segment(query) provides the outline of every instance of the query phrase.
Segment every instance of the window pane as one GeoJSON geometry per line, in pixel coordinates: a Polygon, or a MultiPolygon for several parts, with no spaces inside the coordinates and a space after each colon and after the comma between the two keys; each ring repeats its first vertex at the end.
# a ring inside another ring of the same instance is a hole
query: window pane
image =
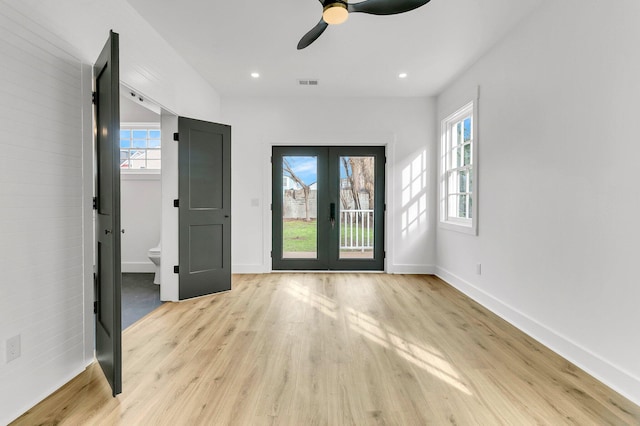
{"type": "Polygon", "coordinates": [[[161,169],[161,160],[149,159],[147,161],[147,168],[150,169],[161,169]]]}
{"type": "Polygon", "coordinates": [[[464,120],[464,142],[467,142],[471,140],[471,117],[469,117],[464,120]]]}
{"type": "Polygon", "coordinates": [[[120,167],[123,168],[129,168],[129,151],[127,150],[121,150],[120,153],[120,167]]]}
{"type": "Polygon", "coordinates": [[[129,139],[131,138],[130,134],[130,130],[120,130],[120,138],[123,139],[129,139]]]}
{"type": "Polygon", "coordinates": [[[161,141],[158,139],[150,139],[148,144],[149,148],[160,148],[161,144],[161,141]]]}
{"type": "Polygon", "coordinates": [[[158,160],[161,158],[161,150],[157,149],[148,149],[146,153],[147,157],[147,159],[151,159],[158,160]]]}
{"type": "Polygon", "coordinates": [[[462,152],[461,148],[456,148],[455,151],[456,159],[454,167],[460,167],[463,165],[462,162],[462,152]]]}
{"type": "Polygon", "coordinates": [[[468,217],[471,218],[473,217],[472,212],[472,197],[470,194],[468,197],[469,206],[468,211],[468,217]]]}
{"type": "Polygon", "coordinates": [[[459,174],[459,192],[463,193],[467,192],[467,172],[462,170],[459,174]]]}
{"type": "Polygon", "coordinates": [[[448,198],[448,204],[447,209],[449,218],[450,217],[457,217],[458,207],[458,196],[456,195],[450,195],[448,198]]]}
{"type": "Polygon", "coordinates": [[[147,130],[133,130],[133,138],[136,139],[146,139],[147,137],[147,130]]]}
{"type": "Polygon", "coordinates": [[[468,192],[471,193],[473,192],[473,169],[469,167],[468,172],[469,184],[468,188],[468,192]]]}
{"type": "Polygon", "coordinates": [[[146,148],[146,139],[143,140],[137,139],[133,141],[133,147],[136,148],[146,148]]]}
{"type": "MultiPolygon", "coordinates": [[[[350,258],[373,259],[374,223],[375,156],[342,156],[337,159],[340,172],[340,189],[336,196],[339,201],[336,214],[336,221],[339,228],[340,249],[339,254],[340,259],[350,258]]],[[[408,218],[413,222],[418,218],[408,218]]]]}
{"type": "Polygon", "coordinates": [[[462,218],[466,218],[467,216],[467,196],[465,195],[458,195],[458,217],[462,218]]]}
{"type": "Polygon", "coordinates": [[[123,148],[129,148],[131,145],[131,140],[125,139],[121,139],[120,142],[120,147],[123,148]]]}
{"type": "Polygon", "coordinates": [[[283,180],[282,233],[282,258],[317,258],[317,167],[318,159],[314,156],[283,156],[282,161],[283,180]]]}
{"type": "Polygon", "coordinates": [[[152,139],[160,139],[161,137],[161,131],[159,130],[149,130],[149,138],[152,139]]]}
{"type": "Polygon", "coordinates": [[[467,144],[465,145],[464,146],[464,165],[466,166],[470,164],[471,164],[471,144],[467,144]]]}
{"type": "Polygon", "coordinates": [[[450,193],[455,191],[456,190],[454,189],[458,187],[458,173],[454,172],[450,172],[448,176],[448,192],[450,193]]]}

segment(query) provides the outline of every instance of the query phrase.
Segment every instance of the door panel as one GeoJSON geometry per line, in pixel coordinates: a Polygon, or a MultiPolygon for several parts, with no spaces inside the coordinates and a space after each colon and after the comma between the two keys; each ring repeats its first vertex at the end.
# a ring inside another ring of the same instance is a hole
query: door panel
{"type": "Polygon", "coordinates": [[[385,147],[377,147],[330,147],[328,154],[332,188],[329,201],[337,206],[335,218],[336,225],[331,234],[329,264],[331,270],[384,270],[384,217],[385,147]]]}
{"type": "Polygon", "coordinates": [[[282,258],[287,259],[299,259],[303,258],[318,259],[317,225],[318,211],[316,194],[318,175],[318,158],[314,156],[282,156],[283,174],[283,204],[282,225],[283,229],[282,258]],[[300,238],[299,234],[304,234],[304,238],[300,238]]]}
{"type": "Polygon", "coordinates": [[[328,252],[320,249],[327,246],[329,235],[329,213],[327,201],[319,197],[326,193],[328,172],[326,155],[315,147],[274,147],[272,156],[273,210],[272,214],[273,218],[272,227],[273,231],[272,260],[272,269],[287,270],[322,270],[328,268],[328,252]]]}
{"type": "Polygon", "coordinates": [[[120,393],[122,388],[121,327],[121,252],[120,214],[119,123],[119,86],[118,33],[110,32],[109,38],[94,66],[95,86],[95,110],[97,134],[96,141],[96,197],[97,201],[96,222],[96,281],[95,285],[96,311],[96,357],[111,387],[114,396],[120,393]]]}
{"type": "Polygon", "coordinates": [[[385,162],[384,147],[274,147],[272,159],[273,167],[273,216],[272,269],[279,270],[384,270],[384,174],[385,162]]]}
{"type": "Polygon", "coordinates": [[[184,299],[224,291],[231,289],[231,173],[230,167],[231,157],[231,130],[230,126],[179,117],[179,233],[179,298],[184,299]]]}
{"type": "Polygon", "coordinates": [[[375,184],[375,168],[376,160],[375,156],[339,156],[340,180],[340,212],[337,220],[339,228],[340,248],[339,259],[351,259],[355,258],[374,259],[375,225],[374,192],[375,184]]]}

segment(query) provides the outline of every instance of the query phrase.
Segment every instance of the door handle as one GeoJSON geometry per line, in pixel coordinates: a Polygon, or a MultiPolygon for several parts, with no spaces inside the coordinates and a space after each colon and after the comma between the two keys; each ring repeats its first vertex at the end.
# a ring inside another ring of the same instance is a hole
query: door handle
{"type": "Polygon", "coordinates": [[[125,233],[125,229],[121,229],[121,233],[124,234],[125,233]]]}
{"type": "Polygon", "coordinates": [[[112,230],[110,229],[105,229],[105,235],[111,234],[112,232],[112,230]]]}
{"type": "Polygon", "coordinates": [[[335,226],[336,207],[335,203],[330,203],[330,219],[332,230],[335,226]]]}

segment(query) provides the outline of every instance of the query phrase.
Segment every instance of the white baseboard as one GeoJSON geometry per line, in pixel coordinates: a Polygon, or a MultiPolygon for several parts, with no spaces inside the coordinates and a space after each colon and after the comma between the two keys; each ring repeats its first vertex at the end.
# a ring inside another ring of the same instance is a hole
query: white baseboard
{"type": "Polygon", "coordinates": [[[561,356],[574,364],[636,404],[640,405],[640,379],[632,374],[602,358],[568,338],[533,319],[452,273],[440,267],[436,267],[436,275],[449,284],[494,313],[561,356]]]}
{"type": "MultiPolygon", "coordinates": [[[[390,274],[424,274],[431,275],[435,274],[435,265],[413,264],[396,264],[394,265],[388,265],[386,272],[390,274]]],[[[232,274],[261,274],[270,273],[271,269],[262,264],[236,264],[232,266],[232,274]]]]}
{"type": "Polygon", "coordinates": [[[422,274],[431,275],[435,274],[435,265],[419,264],[393,264],[387,266],[387,273],[392,274],[422,274]]]}
{"type": "Polygon", "coordinates": [[[51,395],[81,373],[88,367],[90,363],[83,367],[78,367],[74,369],[55,384],[43,392],[36,396],[29,402],[25,404],[20,408],[15,409],[15,411],[8,413],[0,413],[0,424],[8,424],[14,421],[35,406],[51,395]]]}
{"type": "Polygon", "coordinates": [[[232,274],[260,274],[269,273],[270,271],[265,268],[265,265],[261,264],[249,264],[241,265],[235,264],[237,265],[232,265],[232,274]]]}
{"type": "Polygon", "coordinates": [[[150,261],[148,262],[122,262],[121,267],[122,269],[122,273],[155,273],[155,265],[150,261]]]}

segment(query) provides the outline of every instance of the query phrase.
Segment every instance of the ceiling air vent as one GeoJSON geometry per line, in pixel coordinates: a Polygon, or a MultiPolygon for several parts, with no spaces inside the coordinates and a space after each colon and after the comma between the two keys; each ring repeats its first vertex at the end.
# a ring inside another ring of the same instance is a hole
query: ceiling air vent
{"type": "Polygon", "coordinates": [[[318,84],[318,80],[316,79],[299,79],[298,81],[299,85],[304,86],[317,86],[318,84]]]}

